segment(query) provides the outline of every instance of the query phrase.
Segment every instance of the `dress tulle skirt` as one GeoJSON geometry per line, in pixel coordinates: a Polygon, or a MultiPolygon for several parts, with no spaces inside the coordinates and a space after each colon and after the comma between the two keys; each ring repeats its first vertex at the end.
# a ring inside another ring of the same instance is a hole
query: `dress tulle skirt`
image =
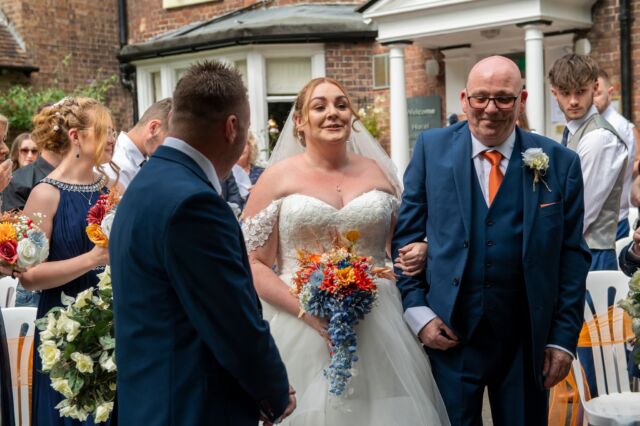
{"type": "MultiPolygon", "coordinates": [[[[403,320],[399,293],[393,282],[386,280],[378,280],[379,295],[377,306],[356,326],[358,360],[354,365],[354,375],[351,379],[344,397],[337,398],[328,395],[328,382],[322,373],[330,361],[328,349],[324,340],[318,333],[296,317],[263,303],[265,318],[270,321],[271,331],[287,368],[290,382],[297,392],[297,410],[282,424],[293,426],[361,426],[424,426],[449,425],[445,407],[432,375],[426,354],[403,320]]],[[[288,282],[288,277],[283,277],[284,282],[288,282]]]]}

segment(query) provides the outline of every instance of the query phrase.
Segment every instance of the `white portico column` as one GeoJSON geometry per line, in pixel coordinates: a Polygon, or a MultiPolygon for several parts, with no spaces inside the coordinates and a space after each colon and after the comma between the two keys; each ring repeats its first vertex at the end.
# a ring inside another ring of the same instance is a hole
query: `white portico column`
{"type": "Polygon", "coordinates": [[[390,44],[389,62],[390,78],[390,114],[391,146],[391,156],[392,160],[396,166],[401,177],[404,172],[409,161],[409,139],[408,118],[405,79],[404,47],[411,42],[402,41],[390,44]]]}
{"type": "Polygon", "coordinates": [[[546,129],[545,114],[545,90],[544,57],[544,36],[542,28],[552,23],[548,21],[534,21],[524,23],[517,25],[525,29],[525,51],[526,73],[526,88],[528,93],[528,97],[526,103],[526,111],[530,127],[543,135],[546,129]]]}

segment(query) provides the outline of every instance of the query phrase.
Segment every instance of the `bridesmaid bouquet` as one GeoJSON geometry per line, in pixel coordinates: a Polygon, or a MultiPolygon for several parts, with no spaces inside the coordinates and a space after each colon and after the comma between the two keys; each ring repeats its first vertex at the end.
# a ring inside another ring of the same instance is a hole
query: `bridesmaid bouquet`
{"type": "Polygon", "coordinates": [[[115,344],[110,270],[108,266],[104,272],[98,275],[100,280],[96,288],[90,288],[79,293],[75,298],[62,294],[62,307],[53,307],[45,317],[36,320],[36,326],[40,332],[40,343],[38,349],[42,362],[42,371],[50,376],[52,387],[66,398],[54,407],[59,410],[60,416],[85,421],[91,414],[95,423],[106,422],[114,406],[116,383],[115,344]]]}
{"type": "Polygon", "coordinates": [[[49,254],[49,243],[47,238],[43,231],[38,226],[42,221],[42,215],[36,213],[34,216],[35,221],[26,216],[22,215],[18,212],[5,212],[0,217],[0,265],[13,270],[22,272],[46,260],[49,254]]]}
{"type": "Polygon", "coordinates": [[[115,217],[116,209],[120,199],[118,192],[113,187],[109,194],[105,194],[101,195],[95,205],[90,208],[87,217],[87,225],[86,232],[91,242],[100,247],[107,248],[112,224],[115,217]]]}
{"type": "Polygon", "coordinates": [[[353,327],[371,311],[377,299],[377,287],[374,280],[376,276],[381,276],[386,270],[382,268],[374,268],[369,258],[358,256],[355,250],[355,243],[359,237],[358,231],[349,231],[343,236],[337,236],[332,249],[323,253],[314,253],[298,249],[298,259],[299,268],[293,279],[294,285],[291,292],[299,299],[302,315],[306,312],[328,320],[328,332],[331,342],[331,358],[329,366],[323,371],[330,384],[329,393],[338,396],[344,395],[346,386],[352,375],[352,364],[358,360],[356,353],[356,334],[353,327]]]}
{"type": "MultiPolygon", "coordinates": [[[[640,271],[636,271],[629,282],[629,291],[626,298],[619,301],[618,305],[629,314],[632,319],[632,330],[636,337],[634,343],[637,344],[640,340],[640,271]]],[[[636,364],[640,365],[640,350],[636,351],[635,360],[636,364]]]]}

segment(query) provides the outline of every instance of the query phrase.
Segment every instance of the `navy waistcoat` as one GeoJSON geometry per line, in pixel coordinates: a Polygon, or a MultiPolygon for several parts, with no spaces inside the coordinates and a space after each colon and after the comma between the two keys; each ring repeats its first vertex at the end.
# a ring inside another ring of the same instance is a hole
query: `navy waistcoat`
{"type": "Polygon", "coordinates": [[[520,142],[517,138],[505,176],[490,208],[484,198],[478,178],[472,162],[471,184],[472,212],[471,219],[470,249],[453,318],[454,327],[465,337],[470,337],[482,316],[489,320],[496,335],[513,334],[520,326],[526,298],[522,260],[523,238],[523,181],[520,142]]]}

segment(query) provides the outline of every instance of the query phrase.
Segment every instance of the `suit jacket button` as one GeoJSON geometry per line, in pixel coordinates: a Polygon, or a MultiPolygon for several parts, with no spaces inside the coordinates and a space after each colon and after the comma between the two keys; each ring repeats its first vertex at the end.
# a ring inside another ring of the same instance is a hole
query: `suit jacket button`
{"type": "Polygon", "coordinates": [[[458,286],[459,284],[459,279],[457,278],[453,278],[452,283],[453,286],[458,286]]]}
{"type": "Polygon", "coordinates": [[[493,246],[494,244],[495,243],[491,240],[488,240],[486,243],[487,246],[493,246]]]}
{"type": "Polygon", "coordinates": [[[463,244],[464,248],[468,248],[469,246],[469,242],[468,240],[464,240],[463,244]]]}
{"type": "Polygon", "coordinates": [[[495,223],[490,219],[489,218],[486,222],[487,227],[488,226],[491,226],[495,223]]]}

